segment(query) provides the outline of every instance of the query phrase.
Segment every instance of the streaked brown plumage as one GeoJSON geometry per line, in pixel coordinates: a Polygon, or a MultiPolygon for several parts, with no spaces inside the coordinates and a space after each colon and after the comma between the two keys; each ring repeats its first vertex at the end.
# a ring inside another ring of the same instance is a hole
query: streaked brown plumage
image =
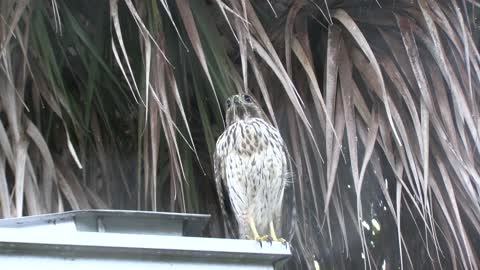
{"type": "Polygon", "coordinates": [[[227,228],[229,233],[240,238],[251,238],[260,239],[259,234],[255,235],[253,223],[260,235],[271,235],[275,240],[275,232],[281,233],[281,223],[282,209],[284,209],[285,190],[290,169],[286,148],[279,132],[268,120],[253,98],[248,95],[236,95],[227,99],[226,128],[217,141],[214,159],[215,180],[222,213],[227,222],[227,228]],[[274,231],[269,228],[270,223],[275,227],[274,231]]]}

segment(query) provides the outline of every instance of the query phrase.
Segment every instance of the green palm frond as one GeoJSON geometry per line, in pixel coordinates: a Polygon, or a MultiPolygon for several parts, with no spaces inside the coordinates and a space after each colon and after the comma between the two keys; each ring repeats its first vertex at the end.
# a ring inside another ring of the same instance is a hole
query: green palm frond
{"type": "Polygon", "coordinates": [[[0,217],[20,216],[85,208],[113,208],[212,213],[210,235],[222,236],[212,177],[212,155],[217,137],[223,130],[223,101],[232,94],[244,91],[255,95],[287,141],[295,169],[293,183],[296,197],[297,225],[296,237],[292,244],[298,257],[293,264],[298,268],[313,267],[313,255],[323,269],[392,268],[479,269],[479,258],[476,251],[480,228],[479,112],[480,56],[478,49],[478,1],[422,0],[341,1],[283,0],[257,1],[119,0],[101,1],[93,5],[88,1],[28,1],[0,0],[0,217]]]}

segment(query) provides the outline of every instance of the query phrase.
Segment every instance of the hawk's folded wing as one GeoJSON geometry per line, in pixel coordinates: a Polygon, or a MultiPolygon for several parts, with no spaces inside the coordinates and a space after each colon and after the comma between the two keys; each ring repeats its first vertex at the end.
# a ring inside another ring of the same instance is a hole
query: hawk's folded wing
{"type": "Polygon", "coordinates": [[[223,148],[218,146],[217,144],[216,151],[213,158],[214,160],[214,169],[215,185],[216,189],[222,216],[225,228],[225,234],[227,237],[238,238],[238,227],[236,219],[233,215],[232,206],[230,200],[228,188],[226,186],[225,179],[223,155],[218,150],[223,148]]]}

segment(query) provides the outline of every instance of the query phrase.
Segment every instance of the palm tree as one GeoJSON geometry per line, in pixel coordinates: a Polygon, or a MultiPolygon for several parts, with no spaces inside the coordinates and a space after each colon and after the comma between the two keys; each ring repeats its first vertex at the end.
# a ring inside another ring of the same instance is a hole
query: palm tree
{"type": "Polygon", "coordinates": [[[213,182],[211,159],[217,137],[223,130],[223,103],[228,95],[246,91],[256,96],[289,145],[295,169],[293,180],[298,224],[293,245],[299,257],[291,264],[298,268],[312,267],[314,255],[322,269],[356,269],[363,267],[386,269],[479,268],[478,244],[480,228],[479,123],[480,56],[476,44],[478,33],[477,9],[480,5],[476,0],[351,0],[302,0],[238,1],[232,0],[58,1],[0,0],[0,218],[88,208],[111,208],[212,213],[212,222],[208,233],[213,236],[222,235],[213,182]]]}

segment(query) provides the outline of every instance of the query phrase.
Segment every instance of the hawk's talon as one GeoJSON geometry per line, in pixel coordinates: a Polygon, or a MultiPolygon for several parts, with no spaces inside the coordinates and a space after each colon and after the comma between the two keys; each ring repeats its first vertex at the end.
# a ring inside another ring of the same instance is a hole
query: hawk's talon
{"type": "Polygon", "coordinates": [[[260,237],[259,240],[264,241],[271,242],[271,238],[272,239],[269,235],[264,235],[260,237]]]}
{"type": "Polygon", "coordinates": [[[267,237],[266,241],[271,244],[269,245],[272,246],[273,240],[273,238],[269,235],[267,235],[267,237]]]}
{"type": "MultiPolygon", "coordinates": [[[[271,244],[272,246],[273,242],[279,242],[286,246],[287,248],[287,241],[283,238],[277,238],[272,221],[269,222],[270,235],[266,235],[260,236],[256,228],[253,218],[249,218],[248,221],[251,230],[253,234],[253,239],[260,243],[261,248],[262,246],[262,241],[265,241],[271,244]]],[[[247,239],[250,239],[249,235],[248,237],[247,235],[247,239]]]]}
{"type": "Polygon", "coordinates": [[[273,242],[273,238],[269,235],[264,235],[257,241],[264,241],[270,244],[271,246],[273,242]]]}
{"type": "Polygon", "coordinates": [[[262,247],[263,243],[261,242],[266,242],[270,243],[271,246],[272,244],[272,238],[268,235],[262,235],[264,236],[259,236],[254,239],[255,240],[260,244],[260,247],[262,247]]]}
{"type": "Polygon", "coordinates": [[[282,243],[283,245],[287,245],[287,241],[283,238],[278,238],[277,241],[282,243]]]}
{"type": "Polygon", "coordinates": [[[261,242],[265,241],[270,243],[271,246],[272,242],[270,240],[269,242],[270,236],[267,235],[261,236],[258,235],[254,237],[254,240],[257,241],[260,245],[260,247],[263,247],[263,243],[261,242]]]}
{"type": "Polygon", "coordinates": [[[269,224],[272,241],[279,242],[280,242],[284,245],[287,246],[287,241],[283,238],[277,238],[273,224],[273,223],[271,220],[269,224]]]}

